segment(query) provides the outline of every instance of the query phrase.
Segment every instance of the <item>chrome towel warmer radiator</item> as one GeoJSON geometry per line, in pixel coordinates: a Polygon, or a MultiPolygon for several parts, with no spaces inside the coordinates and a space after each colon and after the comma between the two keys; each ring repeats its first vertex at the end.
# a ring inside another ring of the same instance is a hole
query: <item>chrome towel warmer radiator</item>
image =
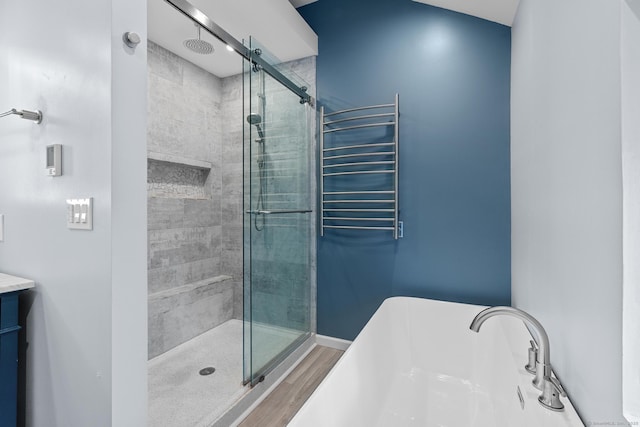
{"type": "Polygon", "coordinates": [[[394,240],[399,238],[398,186],[399,168],[398,156],[399,148],[399,95],[395,94],[394,103],[346,109],[326,114],[322,106],[320,112],[320,158],[321,168],[320,191],[321,195],[320,212],[320,231],[322,237],[327,229],[387,230],[393,232],[394,240]],[[369,134],[367,129],[385,127],[385,136],[369,134]],[[390,179],[358,179],[362,175],[385,175],[390,179]]]}

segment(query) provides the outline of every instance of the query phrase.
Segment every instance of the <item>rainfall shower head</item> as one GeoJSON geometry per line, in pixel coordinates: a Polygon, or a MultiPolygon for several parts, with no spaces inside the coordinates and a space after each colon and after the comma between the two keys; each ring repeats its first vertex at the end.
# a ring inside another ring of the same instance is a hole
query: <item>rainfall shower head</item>
{"type": "Polygon", "coordinates": [[[255,113],[250,113],[246,118],[247,122],[251,125],[255,125],[257,129],[259,135],[260,141],[261,143],[264,139],[264,133],[260,125],[262,122],[262,118],[259,114],[255,113]]]}
{"type": "Polygon", "coordinates": [[[201,39],[201,27],[196,23],[197,31],[197,39],[188,39],[183,42],[184,46],[195,53],[204,55],[207,54],[211,54],[214,50],[213,46],[208,42],[201,39]]]}

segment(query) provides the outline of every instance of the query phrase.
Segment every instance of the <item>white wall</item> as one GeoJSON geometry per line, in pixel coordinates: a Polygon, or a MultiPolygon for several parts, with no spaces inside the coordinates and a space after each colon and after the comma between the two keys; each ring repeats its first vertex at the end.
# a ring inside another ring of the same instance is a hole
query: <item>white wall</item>
{"type": "Polygon", "coordinates": [[[40,126],[15,117],[0,118],[0,213],[5,214],[5,241],[0,243],[0,271],[37,280],[28,318],[27,426],[111,426],[145,425],[146,365],[146,259],[145,116],[146,110],[145,45],[133,52],[124,50],[120,37],[124,28],[139,31],[143,41],[146,37],[146,2],[117,0],[39,0],[28,2],[0,2],[0,109],[18,108],[41,109],[46,117],[40,126]],[[89,232],[66,229],[66,197],[94,197],[94,230],[89,232]],[[55,143],[64,144],[63,176],[55,179],[44,176],[44,146],[55,143]]]}
{"type": "Polygon", "coordinates": [[[147,425],[147,185],[147,146],[146,141],[147,121],[147,3],[143,0],[111,0],[111,137],[111,261],[112,281],[111,310],[112,378],[111,401],[112,426],[138,427],[147,425]],[[131,49],[123,44],[122,35],[128,31],[137,32],[142,41],[137,48],[131,49]]]}
{"type": "Polygon", "coordinates": [[[640,423],[640,262],[640,188],[640,0],[626,0],[622,2],[621,17],[622,30],[621,34],[622,112],[623,205],[623,248],[624,252],[623,323],[623,394],[624,414],[629,421],[640,423]]]}
{"type": "Polygon", "coordinates": [[[512,303],[538,317],[550,335],[552,364],[585,422],[622,422],[622,236],[620,42],[620,0],[522,0],[512,30],[512,135],[511,139],[512,255],[512,303]]]}

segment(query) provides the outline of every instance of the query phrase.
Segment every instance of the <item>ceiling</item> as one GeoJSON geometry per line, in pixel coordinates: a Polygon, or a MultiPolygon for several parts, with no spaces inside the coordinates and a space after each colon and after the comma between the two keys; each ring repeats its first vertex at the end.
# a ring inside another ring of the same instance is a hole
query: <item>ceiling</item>
{"type": "Polygon", "coordinates": [[[412,0],[417,2],[439,7],[478,17],[512,27],[512,25],[519,2],[519,0],[412,0]]]}
{"type": "Polygon", "coordinates": [[[293,6],[297,8],[314,2],[318,0],[289,0],[293,6]]]}
{"type": "MultiPolygon", "coordinates": [[[[317,54],[317,36],[289,2],[288,0],[190,0],[191,3],[239,41],[248,40],[250,35],[254,37],[263,45],[267,46],[271,54],[284,62],[317,54]]],[[[163,0],[148,0],[148,39],[219,77],[225,77],[242,72],[242,59],[237,53],[228,51],[224,45],[203,29],[200,37],[212,44],[215,51],[209,55],[202,55],[191,52],[182,44],[185,39],[197,38],[197,30],[192,21],[163,0]]]]}
{"type": "MultiPolygon", "coordinates": [[[[412,0],[414,1],[455,11],[474,16],[509,26],[511,26],[520,0],[412,0]]],[[[290,0],[295,7],[299,7],[316,1],[318,0],[290,0]]]]}
{"type": "MultiPolygon", "coordinates": [[[[318,54],[318,45],[317,36],[295,9],[318,0],[191,0],[191,3],[239,41],[246,40],[252,35],[276,57],[283,61],[288,61],[318,54]]],[[[205,31],[201,31],[201,38],[214,46],[214,52],[209,55],[199,55],[188,50],[182,43],[187,39],[196,38],[196,28],[191,21],[163,0],[148,0],[148,38],[154,42],[219,77],[225,77],[242,72],[242,61],[239,55],[226,49],[225,45],[205,31]]],[[[511,26],[520,0],[412,0],[417,2],[452,10],[511,26]]]]}

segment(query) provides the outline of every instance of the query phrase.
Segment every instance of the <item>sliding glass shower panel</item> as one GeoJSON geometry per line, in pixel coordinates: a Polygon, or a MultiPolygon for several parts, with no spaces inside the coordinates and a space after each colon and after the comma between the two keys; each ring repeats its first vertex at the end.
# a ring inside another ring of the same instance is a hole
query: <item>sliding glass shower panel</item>
{"type": "MultiPolygon", "coordinates": [[[[244,159],[245,196],[244,201],[244,283],[245,381],[255,384],[292,351],[310,334],[310,223],[311,217],[310,134],[307,114],[313,114],[308,104],[300,104],[300,98],[260,68],[247,61],[245,70],[244,159]]],[[[292,76],[268,54],[267,50],[252,38],[249,43],[253,55],[257,55],[275,65],[284,75],[292,76]]]]}

